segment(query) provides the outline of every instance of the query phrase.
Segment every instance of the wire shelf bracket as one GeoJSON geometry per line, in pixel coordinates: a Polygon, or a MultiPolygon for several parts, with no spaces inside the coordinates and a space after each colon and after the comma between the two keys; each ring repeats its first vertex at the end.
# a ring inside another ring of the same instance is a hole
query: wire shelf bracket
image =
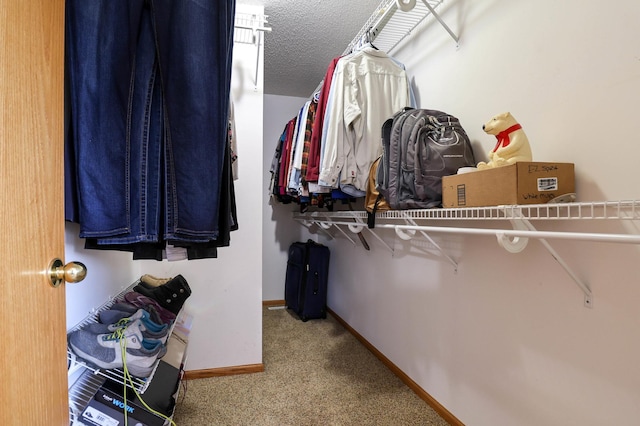
{"type": "Polygon", "coordinates": [[[258,88],[258,76],[260,64],[260,45],[261,47],[264,32],[271,32],[273,28],[264,26],[268,23],[266,15],[261,15],[241,13],[236,13],[234,27],[234,43],[252,44],[256,46],[256,62],[254,78],[254,87],[258,88]]]}
{"type": "Polygon", "coordinates": [[[379,230],[390,229],[402,240],[409,240],[419,235],[427,239],[452,265],[457,273],[458,263],[450,256],[431,238],[430,234],[460,234],[494,236],[499,246],[511,253],[518,253],[526,248],[530,239],[537,239],[576,284],[584,295],[584,306],[591,308],[593,304],[593,295],[589,285],[578,276],[551,245],[548,240],[554,239],[640,245],[640,234],[636,233],[627,234],[621,233],[548,231],[538,230],[531,221],[549,222],[568,221],[601,221],[605,220],[640,221],[640,201],[634,200],[600,202],[578,202],[559,204],[510,205],[487,207],[426,209],[420,210],[393,210],[376,213],[375,228],[368,228],[366,223],[367,211],[347,211],[294,213],[293,218],[310,228],[315,224],[333,238],[328,229],[335,227],[355,245],[355,241],[341,228],[347,227],[354,234],[366,228],[393,253],[393,249],[378,234],[379,230]],[[483,227],[477,223],[485,221],[509,222],[510,228],[506,226],[499,229],[483,227]],[[459,222],[460,226],[451,226],[451,222],[459,222]],[[438,222],[446,222],[439,227],[438,222]]]}
{"type": "Polygon", "coordinates": [[[384,0],[365,23],[346,49],[343,55],[348,53],[364,42],[376,42],[376,47],[385,52],[390,52],[402,41],[414,32],[419,25],[431,16],[442,26],[455,42],[458,47],[459,37],[445,22],[436,10],[445,0],[430,0],[410,1],[406,2],[402,0],[384,0]]]}
{"type": "MultiPolygon", "coordinates": [[[[443,20],[436,10],[445,0],[422,0],[418,1],[412,0],[408,2],[401,0],[383,0],[347,46],[341,56],[345,56],[364,44],[375,42],[376,48],[387,53],[391,53],[393,49],[409,36],[416,31],[418,26],[431,16],[443,27],[459,47],[459,37],[443,20]]],[[[323,82],[322,80],[313,92],[315,95],[322,88],[323,82]]]]}

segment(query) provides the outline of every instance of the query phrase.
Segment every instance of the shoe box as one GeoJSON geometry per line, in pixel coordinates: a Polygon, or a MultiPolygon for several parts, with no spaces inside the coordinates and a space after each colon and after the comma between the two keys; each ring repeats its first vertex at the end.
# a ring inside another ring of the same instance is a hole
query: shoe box
{"type": "MultiPolygon", "coordinates": [[[[124,424],[124,410],[126,409],[129,424],[137,426],[161,426],[165,424],[165,419],[155,414],[145,406],[131,388],[127,388],[125,405],[124,388],[123,384],[107,379],[97,391],[82,413],[83,421],[90,425],[105,426],[114,426],[124,424]]],[[[175,400],[182,375],[182,371],[160,360],[153,378],[141,396],[145,404],[153,410],[171,418],[175,405],[175,400]]]]}
{"type": "Polygon", "coordinates": [[[166,420],[150,412],[145,408],[140,406],[138,401],[132,391],[127,392],[126,406],[123,397],[118,393],[112,392],[103,386],[98,391],[82,413],[82,422],[89,425],[106,426],[115,426],[124,424],[124,411],[126,408],[128,424],[138,426],[163,426],[166,420]]]}
{"type": "MultiPolygon", "coordinates": [[[[124,420],[123,413],[118,409],[111,408],[100,403],[95,400],[91,400],[83,412],[80,420],[82,425],[97,426],[116,426],[124,424],[124,420]]],[[[139,426],[151,426],[130,414],[128,416],[128,424],[139,426]]]]}

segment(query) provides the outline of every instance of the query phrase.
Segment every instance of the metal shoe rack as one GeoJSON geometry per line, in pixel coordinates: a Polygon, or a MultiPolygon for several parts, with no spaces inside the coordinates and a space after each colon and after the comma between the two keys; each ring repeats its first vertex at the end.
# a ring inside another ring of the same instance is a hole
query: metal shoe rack
{"type": "Polygon", "coordinates": [[[294,219],[314,232],[321,232],[333,239],[336,235],[345,237],[356,246],[356,240],[350,235],[365,232],[374,237],[393,253],[394,249],[379,235],[383,230],[392,229],[398,238],[405,240],[420,237],[427,239],[452,265],[457,271],[457,262],[450,256],[432,239],[430,234],[467,234],[496,236],[499,246],[512,253],[520,252],[526,247],[530,238],[537,239],[575,282],[584,294],[585,307],[592,307],[592,294],[588,284],[581,280],[578,276],[553,248],[547,240],[554,239],[633,244],[640,244],[640,236],[636,222],[631,227],[632,233],[569,232],[550,230],[538,230],[531,222],[570,221],[625,221],[634,222],[640,221],[640,201],[636,200],[625,201],[554,203],[526,205],[509,205],[490,207],[452,208],[416,210],[399,210],[376,213],[374,229],[367,228],[367,211],[351,211],[294,213],[294,219]],[[507,227],[498,228],[485,226],[488,222],[501,223],[507,222],[507,227]]]}
{"type": "MultiPolygon", "coordinates": [[[[143,394],[153,379],[160,360],[156,361],[149,377],[142,378],[131,376],[131,383],[125,377],[124,371],[120,369],[111,369],[107,370],[93,367],[87,364],[81,359],[76,357],[68,346],[67,351],[68,368],[70,425],[82,425],[79,419],[84,408],[96,392],[107,379],[136,390],[139,394],[143,394]]],[[[68,330],[68,334],[93,323],[98,323],[99,313],[110,308],[117,301],[122,299],[125,294],[131,291],[140,281],[136,281],[128,287],[99,307],[92,310],[90,314],[74,327],[68,330]]],[[[169,332],[170,336],[177,321],[174,321],[169,332]]]]}

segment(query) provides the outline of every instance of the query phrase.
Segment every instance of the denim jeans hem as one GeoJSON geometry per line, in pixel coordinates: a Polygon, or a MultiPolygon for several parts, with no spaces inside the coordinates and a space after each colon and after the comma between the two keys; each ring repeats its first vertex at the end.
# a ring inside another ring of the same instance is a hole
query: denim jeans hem
{"type": "Polygon", "coordinates": [[[112,237],[116,237],[120,235],[125,235],[131,232],[131,228],[118,228],[114,229],[99,231],[89,231],[81,229],[79,235],[80,238],[99,238],[112,237]]]}
{"type": "Polygon", "coordinates": [[[158,235],[145,235],[143,236],[129,236],[118,238],[120,237],[100,238],[96,239],[96,245],[110,245],[125,244],[148,243],[156,243],[160,242],[158,235]]]}
{"type": "Polygon", "coordinates": [[[218,238],[217,217],[220,208],[222,160],[227,142],[228,113],[233,45],[235,0],[206,1],[142,0],[66,0],[66,64],[69,74],[70,145],[75,155],[75,181],[82,238],[99,238],[102,245],[159,241],[166,232],[167,237],[189,241],[210,241],[218,238]]]}

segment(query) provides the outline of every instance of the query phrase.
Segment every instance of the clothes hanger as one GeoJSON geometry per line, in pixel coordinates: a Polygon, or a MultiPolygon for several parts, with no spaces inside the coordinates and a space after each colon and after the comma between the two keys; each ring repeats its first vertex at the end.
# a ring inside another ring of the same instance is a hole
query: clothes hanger
{"type": "Polygon", "coordinates": [[[380,50],[372,43],[371,30],[372,29],[371,27],[367,30],[366,35],[367,43],[373,48],[376,50],[380,50]]]}

